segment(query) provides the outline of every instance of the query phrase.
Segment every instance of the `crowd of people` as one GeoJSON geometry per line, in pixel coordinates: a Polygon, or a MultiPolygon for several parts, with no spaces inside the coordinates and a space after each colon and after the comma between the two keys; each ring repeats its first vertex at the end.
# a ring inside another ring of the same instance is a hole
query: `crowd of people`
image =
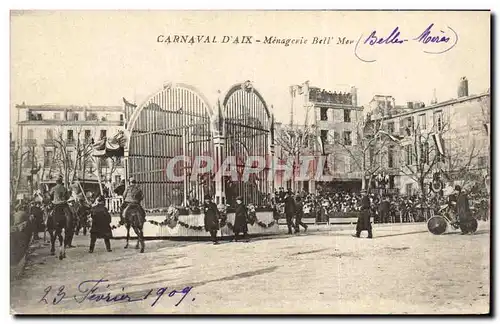
{"type": "Polygon", "coordinates": [[[309,95],[309,99],[312,101],[332,103],[352,105],[352,97],[351,93],[341,92],[337,93],[336,91],[333,92],[322,89],[314,89],[310,89],[309,95]]]}
{"type": "MultiPolygon", "coordinates": [[[[370,204],[370,213],[376,223],[411,222],[421,222],[426,221],[432,214],[439,214],[441,209],[450,203],[447,196],[437,194],[429,197],[424,202],[421,196],[417,195],[381,195],[373,192],[367,194],[370,204]]],[[[305,191],[293,192],[292,195],[296,197],[300,197],[304,207],[304,218],[315,218],[317,222],[328,222],[329,218],[340,214],[359,213],[363,207],[360,204],[362,197],[361,193],[327,190],[315,194],[311,194],[305,191]]],[[[469,199],[471,204],[471,208],[476,218],[486,220],[488,217],[489,200],[487,195],[483,193],[469,193],[469,199]]],[[[282,187],[275,194],[278,203],[287,195],[282,187]]]]}

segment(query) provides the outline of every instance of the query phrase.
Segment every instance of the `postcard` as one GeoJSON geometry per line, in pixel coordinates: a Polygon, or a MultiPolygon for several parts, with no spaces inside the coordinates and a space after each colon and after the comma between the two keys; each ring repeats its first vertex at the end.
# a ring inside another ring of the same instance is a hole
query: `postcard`
{"type": "Polygon", "coordinates": [[[490,311],[491,176],[490,119],[491,13],[487,11],[397,11],[257,10],[253,11],[11,10],[10,15],[10,204],[10,307],[12,315],[139,314],[173,315],[244,314],[329,314],[333,315],[456,314],[488,315],[490,311]]]}

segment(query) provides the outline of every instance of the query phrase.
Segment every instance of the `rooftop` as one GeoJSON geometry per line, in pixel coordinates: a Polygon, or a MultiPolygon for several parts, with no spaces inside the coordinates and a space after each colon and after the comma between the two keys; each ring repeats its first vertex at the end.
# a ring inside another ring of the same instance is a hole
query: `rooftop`
{"type": "Polygon", "coordinates": [[[66,110],[75,111],[100,111],[119,112],[123,111],[123,106],[93,106],[89,105],[85,106],[71,105],[57,105],[53,104],[33,105],[28,105],[24,104],[14,106],[18,109],[28,109],[40,111],[62,111],[66,110]]]}
{"type": "MultiPolygon", "coordinates": [[[[427,106],[415,109],[413,109],[389,116],[381,117],[385,119],[395,118],[399,117],[413,114],[446,106],[467,101],[472,100],[478,99],[482,97],[488,96],[491,94],[488,92],[484,92],[484,93],[457,98],[452,99],[434,104],[427,106]]],[[[379,119],[378,117],[373,119],[379,119]]]]}

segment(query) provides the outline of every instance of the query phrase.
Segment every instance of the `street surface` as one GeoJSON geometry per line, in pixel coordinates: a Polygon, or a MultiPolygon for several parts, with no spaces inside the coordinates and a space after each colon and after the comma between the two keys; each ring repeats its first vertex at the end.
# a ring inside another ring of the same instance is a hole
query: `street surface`
{"type": "Polygon", "coordinates": [[[146,253],[140,255],[133,240],[130,249],[124,249],[125,240],[112,240],[112,252],[106,253],[103,240],[98,240],[94,254],[88,254],[89,237],[77,236],[74,241],[76,248],[67,250],[67,258],[61,261],[49,254],[49,246],[40,243],[28,259],[26,269],[20,278],[11,282],[11,308],[13,313],[44,314],[54,313],[89,314],[103,314],[244,313],[249,314],[274,313],[385,314],[430,314],[489,313],[490,230],[489,223],[480,222],[476,235],[461,235],[454,231],[438,237],[428,233],[425,223],[374,225],[374,239],[352,238],[353,226],[332,226],[333,230],[325,231],[313,226],[300,236],[283,234],[236,243],[227,241],[215,246],[208,242],[146,241],[146,253]],[[105,282],[81,283],[87,280],[109,280],[105,282]]]}

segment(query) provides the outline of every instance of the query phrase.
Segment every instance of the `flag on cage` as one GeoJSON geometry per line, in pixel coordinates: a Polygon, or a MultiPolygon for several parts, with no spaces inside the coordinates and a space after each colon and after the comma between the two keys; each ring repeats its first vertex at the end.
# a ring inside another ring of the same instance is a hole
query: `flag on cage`
{"type": "Polygon", "coordinates": [[[92,155],[98,157],[104,157],[104,156],[108,157],[117,156],[119,157],[124,156],[124,148],[126,144],[126,139],[125,135],[123,131],[120,131],[116,134],[110,138],[105,137],[93,144],[93,150],[92,155]]]}
{"type": "Polygon", "coordinates": [[[435,133],[431,135],[435,144],[437,150],[442,157],[443,155],[444,157],[445,153],[444,141],[441,134],[439,133],[435,133]]]}

